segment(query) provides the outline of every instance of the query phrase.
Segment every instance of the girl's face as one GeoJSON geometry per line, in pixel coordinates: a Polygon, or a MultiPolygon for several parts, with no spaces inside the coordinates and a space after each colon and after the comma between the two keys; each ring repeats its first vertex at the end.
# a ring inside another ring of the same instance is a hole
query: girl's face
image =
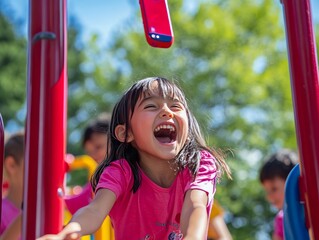
{"type": "MultiPolygon", "coordinates": [[[[140,155],[141,161],[144,159],[148,159],[151,157],[158,159],[173,160],[183,147],[188,137],[188,119],[185,107],[178,99],[164,98],[159,95],[140,96],[137,102],[132,116],[130,125],[131,127],[130,131],[133,137],[132,145],[136,147],[140,155]]],[[[154,88],[158,87],[157,86],[155,81],[154,88]]]]}
{"type": "Polygon", "coordinates": [[[4,168],[8,182],[9,182],[9,186],[12,186],[12,191],[18,191],[23,188],[23,183],[24,177],[23,179],[24,173],[24,158],[19,160],[19,162],[18,162],[11,156],[9,156],[4,159],[4,168]]]}
{"type": "Polygon", "coordinates": [[[276,207],[278,209],[282,209],[284,204],[284,196],[285,180],[281,178],[277,177],[276,178],[267,180],[265,180],[262,184],[265,190],[266,194],[266,199],[267,199],[269,203],[276,207]]]}
{"type": "Polygon", "coordinates": [[[105,159],[107,152],[107,134],[103,133],[93,133],[90,139],[84,144],[84,148],[87,154],[91,157],[99,164],[105,159]]]}

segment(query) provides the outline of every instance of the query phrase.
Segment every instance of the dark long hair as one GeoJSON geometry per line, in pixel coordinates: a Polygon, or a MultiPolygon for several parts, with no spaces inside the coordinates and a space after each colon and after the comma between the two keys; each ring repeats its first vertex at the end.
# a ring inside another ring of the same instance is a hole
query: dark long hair
{"type": "Polygon", "coordinates": [[[184,106],[186,110],[189,122],[189,128],[188,139],[182,149],[174,160],[173,166],[176,171],[180,171],[183,169],[188,168],[193,175],[197,174],[200,160],[200,150],[206,150],[212,153],[216,159],[216,165],[220,174],[224,168],[229,176],[229,169],[220,154],[213,150],[208,148],[202,135],[197,121],[188,108],[185,96],[181,89],[173,82],[161,77],[152,77],[150,78],[142,79],[131,86],[124,94],[120,100],[115,106],[113,110],[109,132],[108,140],[109,152],[108,150],[109,155],[98,167],[91,180],[92,187],[94,190],[104,169],[113,161],[124,158],[128,163],[132,171],[134,179],[134,183],[132,188],[133,192],[136,192],[140,185],[140,177],[138,165],[140,161],[138,151],[131,145],[133,144],[127,142],[127,131],[131,128],[130,121],[134,111],[134,109],[139,97],[149,95],[158,94],[162,97],[178,98],[179,100],[184,106]],[[120,142],[115,135],[115,127],[120,124],[125,126],[126,131],[125,140],[124,142],[120,142]],[[151,85],[156,81],[158,87],[154,90],[151,85]]]}

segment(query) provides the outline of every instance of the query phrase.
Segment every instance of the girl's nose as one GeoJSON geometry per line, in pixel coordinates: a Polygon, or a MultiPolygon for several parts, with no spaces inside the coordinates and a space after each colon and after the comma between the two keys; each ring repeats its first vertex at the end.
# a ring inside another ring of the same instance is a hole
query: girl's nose
{"type": "Polygon", "coordinates": [[[165,117],[169,118],[173,118],[174,116],[173,112],[172,111],[171,112],[169,108],[165,107],[164,107],[160,115],[163,119],[165,117]]]}

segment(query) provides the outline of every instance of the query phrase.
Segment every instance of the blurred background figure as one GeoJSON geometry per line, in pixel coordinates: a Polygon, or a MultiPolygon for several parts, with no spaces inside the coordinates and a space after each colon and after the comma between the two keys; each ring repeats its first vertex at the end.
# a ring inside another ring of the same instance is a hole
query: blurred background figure
{"type": "Polygon", "coordinates": [[[84,131],[83,136],[82,144],[83,148],[88,156],[89,156],[93,159],[99,164],[105,159],[107,152],[107,136],[109,129],[111,116],[107,113],[103,113],[97,117],[98,118],[94,120],[88,124],[84,131]]]}
{"type": "MultiPolygon", "coordinates": [[[[24,139],[25,137],[23,132],[19,132],[10,136],[5,144],[4,163],[4,173],[6,181],[8,185],[5,196],[2,200],[2,211],[1,218],[0,235],[2,240],[6,229],[10,228],[10,225],[21,215],[21,211],[23,198],[23,187],[24,165],[24,139]]],[[[19,238],[21,234],[21,219],[20,217],[12,227],[9,234],[15,234],[10,237],[4,238],[13,240],[19,238]]]]}
{"type": "Polygon", "coordinates": [[[68,171],[68,180],[71,189],[70,192],[70,196],[65,198],[67,207],[72,214],[82,207],[87,205],[91,201],[93,194],[89,180],[99,163],[103,161],[107,154],[107,136],[109,128],[110,122],[110,115],[104,112],[95,119],[88,123],[87,127],[83,130],[82,146],[86,154],[84,155],[74,157],[72,154],[68,154],[66,159],[68,171]]]}
{"type": "MultiPolygon", "coordinates": [[[[65,197],[65,203],[68,210],[65,213],[65,223],[66,225],[71,218],[71,214],[73,214],[79,209],[89,204],[93,197],[93,192],[89,181],[96,168],[107,156],[107,141],[111,115],[107,113],[102,113],[95,119],[88,123],[87,127],[83,130],[82,145],[86,155],[78,156],[75,157],[69,153],[66,160],[68,163],[68,174],[73,180],[71,178],[71,193],[65,197]],[[80,188],[79,185],[83,185],[80,188]]],[[[113,227],[108,216],[99,230],[92,237],[96,240],[109,240],[114,239],[113,227]]],[[[81,239],[90,239],[90,237],[86,236],[81,239]]]]}
{"type": "Polygon", "coordinates": [[[224,220],[224,211],[217,200],[215,198],[211,213],[209,223],[207,240],[232,240],[232,237],[224,220]]]}
{"type": "MultiPolygon", "coordinates": [[[[3,176],[2,189],[2,198],[5,198],[7,195],[9,184],[6,178],[6,174],[4,172],[3,176]]],[[[7,142],[10,135],[9,133],[5,131],[4,134],[4,143],[6,143],[7,142]]]]}
{"type": "Polygon", "coordinates": [[[278,209],[278,212],[274,220],[274,229],[272,237],[273,240],[284,240],[283,214],[283,209],[285,193],[285,186],[286,180],[290,172],[298,162],[298,157],[297,153],[289,149],[282,149],[269,157],[262,166],[260,170],[259,178],[262,185],[264,189],[266,194],[266,198],[269,203],[278,209]]]}
{"type": "Polygon", "coordinates": [[[0,236],[0,240],[19,240],[21,239],[22,229],[22,214],[19,214],[10,224],[0,236]]]}

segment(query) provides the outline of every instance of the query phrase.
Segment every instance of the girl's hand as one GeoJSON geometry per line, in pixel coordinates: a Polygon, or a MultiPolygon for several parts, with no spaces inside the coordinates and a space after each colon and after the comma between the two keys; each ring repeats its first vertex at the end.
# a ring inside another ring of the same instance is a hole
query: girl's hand
{"type": "Polygon", "coordinates": [[[78,223],[74,222],[70,222],[59,234],[53,235],[55,234],[48,234],[43,236],[39,238],[36,239],[38,240],[80,240],[81,235],[79,233],[81,229],[81,227],[78,223]]]}

